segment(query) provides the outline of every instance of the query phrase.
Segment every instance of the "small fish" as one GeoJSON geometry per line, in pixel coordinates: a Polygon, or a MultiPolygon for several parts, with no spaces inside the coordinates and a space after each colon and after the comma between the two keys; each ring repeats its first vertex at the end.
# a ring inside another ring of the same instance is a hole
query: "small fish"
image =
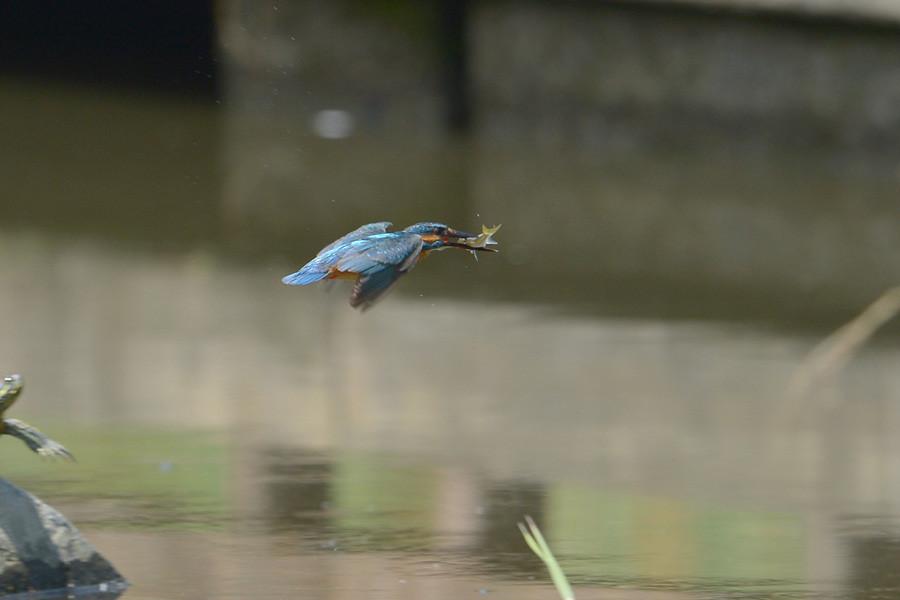
{"type": "Polygon", "coordinates": [[[492,237],[500,228],[502,224],[501,225],[497,225],[492,228],[488,228],[484,225],[482,225],[482,233],[476,237],[464,239],[465,245],[472,249],[470,251],[477,261],[478,257],[474,249],[485,249],[486,246],[491,245],[496,245],[497,243],[492,237]]]}

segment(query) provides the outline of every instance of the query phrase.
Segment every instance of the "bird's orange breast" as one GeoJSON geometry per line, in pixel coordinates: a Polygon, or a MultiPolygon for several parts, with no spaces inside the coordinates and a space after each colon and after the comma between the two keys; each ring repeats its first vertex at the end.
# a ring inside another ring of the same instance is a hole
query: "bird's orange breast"
{"type": "Polygon", "coordinates": [[[359,274],[357,273],[345,271],[341,271],[336,268],[330,269],[326,279],[341,279],[354,280],[359,277],[359,274]]]}

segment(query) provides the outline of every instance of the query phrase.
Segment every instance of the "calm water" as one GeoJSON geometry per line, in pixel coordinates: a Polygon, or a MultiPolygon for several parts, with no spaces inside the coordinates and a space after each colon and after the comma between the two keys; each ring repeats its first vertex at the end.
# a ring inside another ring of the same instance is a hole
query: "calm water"
{"type": "MultiPolygon", "coordinates": [[[[786,390],[799,362],[828,331],[831,320],[802,334],[770,325],[793,317],[797,307],[764,303],[782,275],[762,276],[747,294],[652,280],[617,288],[632,256],[604,241],[578,249],[560,212],[571,209],[604,220],[611,204],[590,205],[586,180],[571,180],[568,202],[540,207],[515,203],[493,169],[543,179],[525,166],[560,164],[516,155],[472,176],[460,150],[436,146],[361,139],[341,147],[310,139],[265,157],[227,112],[87,90],[63,90],[5,84],[4,219],[0,224],[0,312],[4,323],[0,357],[3,372],[24,374],[27,390],[11,415],[32,422],[76,453],[77,465],[40,461],[15,440],[0,438],[4,475],[63,511],[133,584],[125,598],[555,598],[545,570],[522,541],[515,522],[534,515],[582,598],[900,597],[900,347],[881,339],[786,411],[786,390]],[[443,252],[418,266],[384,302],[362,316],[346,304],[348,289],[289,288],[279,281],[336,236],[362,223],[385,219],[404,224],[438,218],[466,230],[501,222],[501,253],[474,262],[466,253],[443,252]],[[555,238],[576,257],[561,262],[555,238]]],[[[632,208],[651,214],[660,197],[632,208]]],[[[628,168],[612,184],[624,186],[628,168]]]]}

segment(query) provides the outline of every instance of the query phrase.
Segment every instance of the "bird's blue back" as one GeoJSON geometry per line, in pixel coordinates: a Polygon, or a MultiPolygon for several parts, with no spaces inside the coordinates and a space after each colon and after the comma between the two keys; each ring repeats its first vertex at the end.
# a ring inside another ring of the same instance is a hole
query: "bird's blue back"
{"type": "Polygon", "coordinates": [[[364,225],[338,239],[326,246],[317,253],[318,257],[335,248],[369,236],[387,232],[392,225],[392,222],[377,222],[364,225]]]}
{"type": "Polygon", "coordinates": [[[414,265],[423,245],[422,238],[417,234],[405,232],[364,234],[360,237],[359,232],[368,226],[364,226],[339,240],[323,249],[320,254],[297,272],[283,278],[283,282],[292,285],[304,285],[324,279],[334,270],[369,275],[383,271],[391,273],[404,272],[414,265]]]}

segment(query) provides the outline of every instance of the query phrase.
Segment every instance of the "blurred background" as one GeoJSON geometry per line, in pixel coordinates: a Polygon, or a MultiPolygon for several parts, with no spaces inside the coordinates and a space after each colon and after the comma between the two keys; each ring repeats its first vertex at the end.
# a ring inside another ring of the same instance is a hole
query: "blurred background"
{"type": "Polygon", "coordinates": [[[78,465],[39,461],[11,437],[0,438],[4,476],[63,511],[131,582],[130,598],[288,597],[331,598],[551,598],[556,594],[514,524],[534,515],[582,598],[793,597],[900,598],[900,373],[896,323],[890,322],[860,349],[817,370],[804,360],[818,343],[900,281],[900,5],[890,0],[517,1],[205,1],[73,4],[48,0],[0,7],[0,317],[0,370],[25,376],[26,390],[9,415],[35,424],[78,456],[78,465]],[[399,227],[433,219],[470,232],[501,223],[499,253],[480,258],[448,250],[421,264],[380,304],[363,315],[347,306],[348,286],[289,287],[280,283],[334,239],[364,223],[387,220],[399,227]]]}

